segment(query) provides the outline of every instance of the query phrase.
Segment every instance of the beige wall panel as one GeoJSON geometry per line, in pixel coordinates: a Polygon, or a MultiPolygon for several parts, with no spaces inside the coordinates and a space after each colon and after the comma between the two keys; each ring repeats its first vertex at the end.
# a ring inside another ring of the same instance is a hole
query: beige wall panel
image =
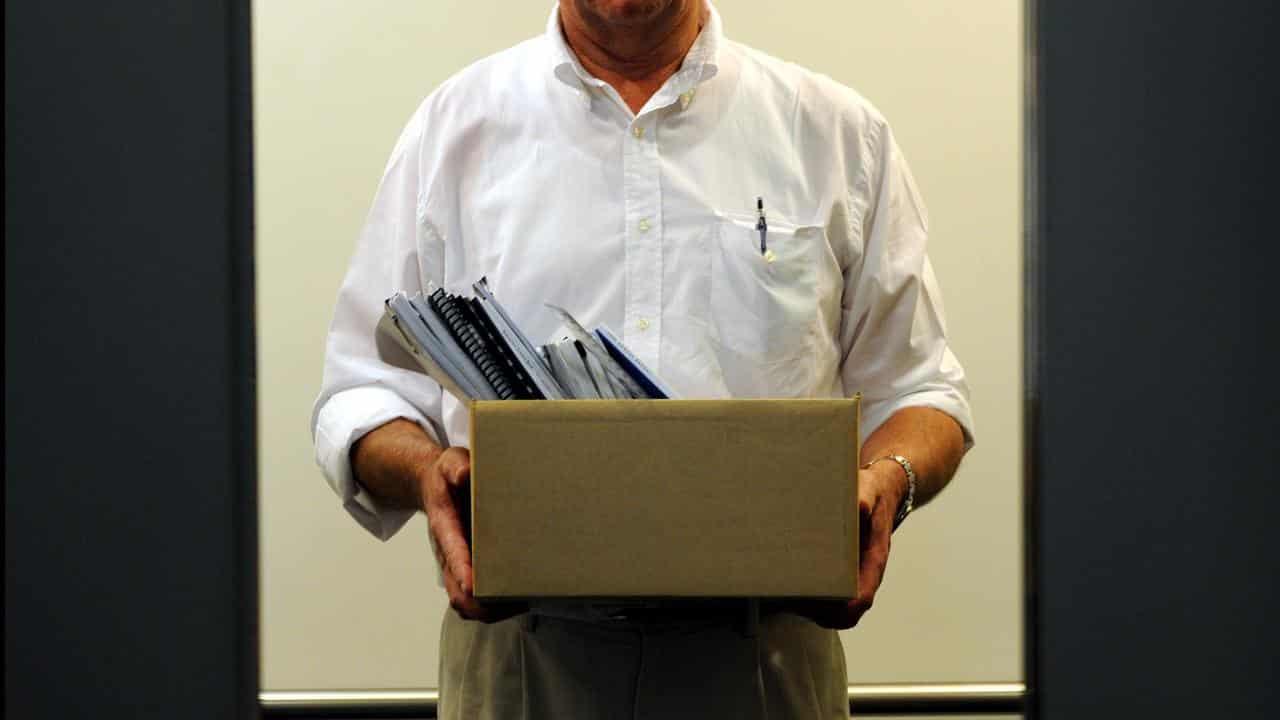
{"type": "MultiPolygon", "coordinates": [[[[435,687],[439,621],[448,604],[438,587],[421,517],[386,545],[370,538],[346,516],[313,463],[307,420],[319,382],[325,331],[339,283],[388,154],[403,124],[426,93],[467,63],[541,32],[551,6],[542,2],[485,3],[420,0],[260,0],[254,4],[254,30],[261,515],[263,689],[435,687]]],[[[953,344],[969,374],[980,441],[951,488],[897,533],[887,581],[874,610],[844,637],[852,682],[1021,679],[1020,471],[1021,343],[1020,325],[1021,3],[1011,0],[965,3],[912,0],[891,3],[725,0],[718,5],[730,37],[833,76],[867,96],[888,115],[931,212],[931,252],[945,296],[953,344]]]]}

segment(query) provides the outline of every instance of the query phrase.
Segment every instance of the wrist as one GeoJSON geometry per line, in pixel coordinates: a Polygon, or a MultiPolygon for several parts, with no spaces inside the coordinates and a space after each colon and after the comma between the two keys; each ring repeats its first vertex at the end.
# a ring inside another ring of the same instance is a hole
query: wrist
{"type": "Polygon", "coordinates": [[[409,509],[425,509],[427,480],[442,451],[417,423],[403,418],[397,418],[373,429],[355,441],[349,450],[349,461],[355,482],[388,506],[409,509]]]}
{"type": "Polygon", "coordinates": [[[893,525],[895,529],[914,508],[916,493],[916,478],[914,470],[909,460],[901,455],[889,454],[875,459],[862,467],[871,472],[888,490],[889,498],[894,509],[894,518],[893,525]]]}
{"type": "Polygon", "coordinates": [[[908,490],[908,477],[904,468],[896,462],[892,462],[889,458],[884,458],[885,462],[876,463],[876,467],[887,482],[891,483],[899,500],[907,494],[908,490]]]}

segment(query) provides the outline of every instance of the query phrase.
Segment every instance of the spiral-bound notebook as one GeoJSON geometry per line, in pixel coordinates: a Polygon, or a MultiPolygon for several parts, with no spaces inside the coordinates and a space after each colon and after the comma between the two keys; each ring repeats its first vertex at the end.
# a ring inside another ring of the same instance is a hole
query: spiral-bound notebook
{"type": "Polygon", "coordinates": [[[570,335],[537,348],[517,327],[483,279],[473,285],[475,297],[464,297],[433,287],[410,296],[399,292],[386,299],[384,315],[378,325],[378,335],[395,343],[391,348],[380,342],[379,351],[387,362],[406,367],[402,350],[415,364],[461,401],[501,399],[666,399],[674,395],[603,326],[590,334],[566,311],[554,306],[570,335]]]}

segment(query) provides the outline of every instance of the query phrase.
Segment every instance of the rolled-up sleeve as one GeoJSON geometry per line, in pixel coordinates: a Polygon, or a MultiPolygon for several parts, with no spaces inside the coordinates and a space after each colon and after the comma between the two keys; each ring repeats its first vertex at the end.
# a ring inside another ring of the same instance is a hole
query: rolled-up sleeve
{"type": "Polygon", "coordinates": [[[862,441],[896,412],[906,407],[932,407],[953,417],[963,430],[966,450],[974,444],[974,429],[964,371],[947,342],[946,326],[940,290],[926,252],[927,216],[908,167],[886,124],[867,139],[866,164],[858,172],[850,197],[850,236],[861,252],[844,274],[840,344],[843,354],[840,370],[845,391],[863,393],[862,441]]]}
{"type": "Polygon", "coordinates": [[[385,299],[396,291],[417,292],[428,279],[440,283],[444,251],[422,214],[418,165],[422,132],[419,113],[410,121],[391,156],[342,285],[327,336],[322,386],[312,412],[312,429],[317,462],[343,504],[359,524],[384,541],[390,537],[414,514],[411,510],[384,507],[356,481],[350,463],[350,448],[361,436],[391,420],[402,417],[418,423],[437,443],[444,435],[441,426],[441,388],[424,373],[387,362],[379,352],[375,328],[383,312],[385,299]]]}
{"type": "Polygon", "coordinates": [[[341,499],[343,506],[359,524],[380,539],[385,540],[394,535],[414,514],[413,510],[386,507],[356,482],[349,459],[351,448],[357,440],[370,431],[392,420],[403,418],[414,421],[435,438],[435,431],[420,410],[392,390],[382,386],[362,386],[333,394],[319,409],[314,428],[316,459],[330,485],[341,499]]]}

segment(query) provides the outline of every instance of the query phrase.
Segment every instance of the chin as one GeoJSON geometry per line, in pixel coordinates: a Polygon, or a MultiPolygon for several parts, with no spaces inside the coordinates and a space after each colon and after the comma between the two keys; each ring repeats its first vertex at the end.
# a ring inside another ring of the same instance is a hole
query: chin
{"type": "Polygon", "coordinates": [[[599,19],[611,24],[643,23],[652,20],[670,9],[672,5],[678,4],[678,0],[574,0],[585,15],[594,15],[599,19]]]}

